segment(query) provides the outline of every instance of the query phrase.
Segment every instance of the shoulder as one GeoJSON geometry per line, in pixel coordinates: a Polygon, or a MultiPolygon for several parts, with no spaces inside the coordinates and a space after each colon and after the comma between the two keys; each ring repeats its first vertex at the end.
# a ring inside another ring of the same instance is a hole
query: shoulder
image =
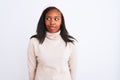
{"type": "Polygon", "coordinates": [[[72,46],[76,46],[78,42],[74,39],[70,39],[74,42],[68,42],[68,45],[72,46]]]}
{"type": "Polygon", "coordinates": [[[39,42],[37,38],[30,38],[29,43],[35,45],[33,44],[38,44],[39,42]]]}
{"type": "Polygon", "coordinates": [[[67,45],[70,49],[70,50],[78,48],[77,47],[77,41],[72,42],[74,43],[70,42],[68,42],[67,45]]]}

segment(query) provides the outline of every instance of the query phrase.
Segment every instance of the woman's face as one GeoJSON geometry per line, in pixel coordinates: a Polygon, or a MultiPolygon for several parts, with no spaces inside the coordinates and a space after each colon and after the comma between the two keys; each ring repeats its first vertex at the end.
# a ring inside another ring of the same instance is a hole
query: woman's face
{"type": "Polygon", "coordinates": [[[58,32],[60,28],[62,20],[62,18],[61,14],[58,10],[54,9],[53,9],[49,11],[48,12],[45,17],[45,24],[48,31],[48,32],[53,33],[58,32]]]}

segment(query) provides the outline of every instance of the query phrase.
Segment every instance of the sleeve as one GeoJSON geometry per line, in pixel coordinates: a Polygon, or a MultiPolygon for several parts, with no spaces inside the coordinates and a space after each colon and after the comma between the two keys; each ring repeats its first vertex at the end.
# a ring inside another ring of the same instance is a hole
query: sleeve
{"type": "Polygon", "coordinates": [[[77,70],[76,72],[77,68],[76,70],[77,66],[77,46],[76,45],[72,45],[71,50],[72,50],[71,53],[69,60],[69,68],[72,80],[76,80],[76,74],[77,70]]]}
{"type": "Polygon", "coordinates": [[[28,68],[29,76],[29,80],[35,80],[35,73],[36,65],[36,61],[35,50],[33,44],[33,39],[30,39],[28,46],[28,68]]]}

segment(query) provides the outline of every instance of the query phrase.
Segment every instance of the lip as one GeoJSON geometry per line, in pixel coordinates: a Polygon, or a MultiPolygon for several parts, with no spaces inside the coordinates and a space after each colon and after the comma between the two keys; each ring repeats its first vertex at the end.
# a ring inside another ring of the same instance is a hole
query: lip
{"type": "Polygon", "coordinates": [[[49,26],[49,29],[55,29],[57,27],[53,26],[49,26]]]}

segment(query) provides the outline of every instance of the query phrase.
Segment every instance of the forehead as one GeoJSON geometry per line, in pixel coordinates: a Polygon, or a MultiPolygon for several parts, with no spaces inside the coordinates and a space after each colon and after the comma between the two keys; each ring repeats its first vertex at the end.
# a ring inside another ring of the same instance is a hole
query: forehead
{"type": "Polygon", "coordinates": [[[61,14],[59,10],[55,9],[53,9],[49,10],[46,14],[46,16],[61,16],[61,14]]]}

